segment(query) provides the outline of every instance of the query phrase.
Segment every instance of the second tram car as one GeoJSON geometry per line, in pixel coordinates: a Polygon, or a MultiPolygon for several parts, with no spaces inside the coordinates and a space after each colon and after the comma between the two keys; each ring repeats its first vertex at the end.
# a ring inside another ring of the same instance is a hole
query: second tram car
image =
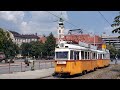
{"type": "Polygon", "coordinates": [[[59,45],[55,49],[55,70],[54,75],[71,75],[78,74],[80,73],[85,74],[89,71],[93,71],[97,69],[98,68],[109,66],[110,62],[109,50],[96,50],[98,49],[94,46],[85,44],[82,45],[78,44],[68,44],[67,41],[61,41],[59,45]]]}

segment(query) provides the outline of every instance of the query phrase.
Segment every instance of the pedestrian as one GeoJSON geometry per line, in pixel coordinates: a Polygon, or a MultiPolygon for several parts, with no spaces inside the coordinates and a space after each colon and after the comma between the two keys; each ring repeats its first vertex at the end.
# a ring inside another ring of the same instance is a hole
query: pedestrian
{"type": "Polygon", "coordinates": [[[117,54],[116,53],[115,60],[115,64],[117,64],[117,60],[118,60],[117,54]]]}

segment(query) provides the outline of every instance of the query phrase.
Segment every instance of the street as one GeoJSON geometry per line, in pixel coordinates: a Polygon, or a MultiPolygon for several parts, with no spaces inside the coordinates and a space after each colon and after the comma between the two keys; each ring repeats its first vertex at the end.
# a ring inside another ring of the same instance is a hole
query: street
{"type": "MultiPolygon", "coordinates": [[[[19,72],[30,71],[32,66],[33,66],[33,63],[29,63],[31,64],[28,66],[23,62],[25,60],[16,60],[15,63],[12,63],[8,64],[10,63],[4,64],[6,63],[0,63],[0,74],[4,74],[11,73],[19,72]]],[[[34,69],[37,70],[42,69],[49,68],[54,66],[54,63],[48,60],[47,61],[41,60],[37,60],[36,62],[35,60],[34,69]]]]}

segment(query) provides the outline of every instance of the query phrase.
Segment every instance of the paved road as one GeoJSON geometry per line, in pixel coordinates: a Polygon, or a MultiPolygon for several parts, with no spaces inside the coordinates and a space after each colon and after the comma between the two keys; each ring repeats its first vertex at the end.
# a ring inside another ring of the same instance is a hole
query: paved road
{"type": "MultiPolygon", "coordinates": [[[[16,60],[15,63],[11,63],[9,67],[9,64],[7,64],[1,63],[0,66],[0,74],[5,74],[15,72],[20,72],[23,71],[21,72],[26,71],[30,71],[32,66],[33,66],[32,62],[28,67],[23,61],[24,60],[16,60]]],[[[36,61],[35,60],[34,68],[35,70],[44,69],[52,67],[54,67],[54,63],[46,61],[47,62],[40,60],[36,61]]]]}

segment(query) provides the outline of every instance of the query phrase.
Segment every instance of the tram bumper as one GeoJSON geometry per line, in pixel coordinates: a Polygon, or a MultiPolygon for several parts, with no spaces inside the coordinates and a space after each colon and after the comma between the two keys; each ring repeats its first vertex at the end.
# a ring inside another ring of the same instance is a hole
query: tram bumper
{"type": "Polygon", "coordinates": [[[60,61],[56,63],[55,72],[55,73],[64,74],[70,74],[70,67],[68,62],[67,64],[67,61],[62,62],[60,61]]]}

